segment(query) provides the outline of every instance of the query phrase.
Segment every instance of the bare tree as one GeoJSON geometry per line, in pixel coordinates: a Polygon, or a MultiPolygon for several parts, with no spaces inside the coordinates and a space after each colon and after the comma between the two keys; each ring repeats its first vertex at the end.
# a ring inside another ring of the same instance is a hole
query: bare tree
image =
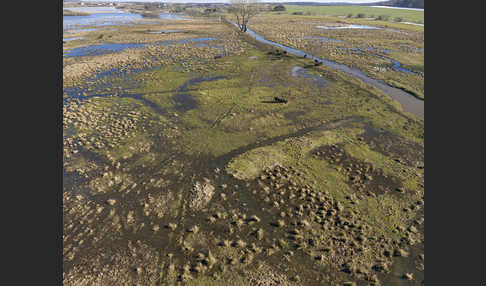
{"type": "Polygon", "coordinates": [[[237,24],[239,28],[242,32],[247,32],[247,24],[250,18],[254,16],[259,13],[259,8],[258,4],[259,0],[230,0],[231,8],[230,7],[231,12],[235,15],[237,20],[237,24]]]}

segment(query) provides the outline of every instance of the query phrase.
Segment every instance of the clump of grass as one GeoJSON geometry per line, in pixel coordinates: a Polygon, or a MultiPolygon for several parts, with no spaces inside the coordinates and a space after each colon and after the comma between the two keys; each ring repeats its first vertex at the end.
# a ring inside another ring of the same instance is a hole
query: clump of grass
{"type": "Polygon", "coordinates": [[[401,17],[398,17],[394,18],[394,21],[397,22],[402,22],[403,20],[403,18],[401,17]]]}
{"type": "Polygon", "coordinates": [[[347,18],[352,18],[353,16],[352,12],[351,14],[350,12],[347,16],[347,18]]]}
{"type": "Polygon", "coordinates": [[[358,13],[356,17],[357,18],[365,18],[366,15],[363,13],[358,13]]]}
{"type": "Polygon", "coordinates": [[[161,13],[151,11],[147,12],[148,11],[145,11],[141,13],[141,16],[144,18],[159,18],[160,14],[161,13]]]}

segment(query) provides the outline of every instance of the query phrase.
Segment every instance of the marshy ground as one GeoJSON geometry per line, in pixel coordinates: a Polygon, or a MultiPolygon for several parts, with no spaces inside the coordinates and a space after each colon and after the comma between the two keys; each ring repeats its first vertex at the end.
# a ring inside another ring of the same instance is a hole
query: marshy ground
{"type": "MultiPolygon", "coordinates": [[[[405,111],[387,95],[351,76],[322,65],[314,66],[311,60],[276,52],[271,48],[261,46],[238,33],[232,26],[211,18],[182,20],[154,19],[151,23],[85,27],[88,31],[73,30],[69,37],[83,37],[64,43],[63,75],[64,177],[63,208],[63,281],[65,285],[424,285],[424,120],[405,111]],[[66,56],[84,47],[82,55],[66,56]],[[279,103],[275,97],[287,100],[279,103]]],[[[423,95],[423,52],[423,29],[410,25],[406,34],[385,30],[341,30],[307,29],[303,21],[343,25],[328,18],[316,19],[267,15],[254,19],[251,28],[274,41],[359,68],[369,75],[423,95]],[[372,55],[358,57],[335,47],[371,47],[374,53],[395,59],[414,74],[390,68],[388,60],[372,55]],[[333,38],[344,42],[318,42],[306,36],[333,38]],[[376,71],[373,66],[385,67],[387,71],[376,71]],[[391,53],[380,53],[384,49],[395,51],[391,53]],[[406,52],[401,44],[410,46],[406,52]]]]}
{"type": "Polygon", "coordinates": [[[277,42],[292,48],[303,50],[316,56],[357,68],[374,78],[383,80],[389,85],[404,89],[419,98],[424,99],[424,27],[384,21],[352,19],[348,18],[283,15],[267,15],[254,18],[252,29],[269,40],[277,42]]]}

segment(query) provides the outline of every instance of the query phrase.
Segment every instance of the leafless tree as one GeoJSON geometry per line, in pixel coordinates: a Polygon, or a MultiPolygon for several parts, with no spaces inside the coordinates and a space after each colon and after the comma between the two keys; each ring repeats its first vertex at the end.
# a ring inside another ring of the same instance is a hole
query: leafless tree
{"type": "Polygon", "coordinates": [[[259,0],[230,0],[231,7],[230,9],[232,13],[236,16],[237,24],[239,28],[242,32],[247,32],[247,24],[250,18],[258,14],[259,10],[259,6],[258,4],[259,0]]]}

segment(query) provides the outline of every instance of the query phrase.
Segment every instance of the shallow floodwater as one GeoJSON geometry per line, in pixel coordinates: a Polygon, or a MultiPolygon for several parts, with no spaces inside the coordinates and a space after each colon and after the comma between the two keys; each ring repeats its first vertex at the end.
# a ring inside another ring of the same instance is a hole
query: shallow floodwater
{"type": "Polygon", "coordinates": [[[63,8],[64,10],[68,10],[76,12],[96,13],[124,13],[123,11],[116,8],[117,7],[104,6],[102,7],[77,7],[63,8]]]}
{"type": "Polygon", "coordinates": [[[424,11],[424,8],[411,8],[403,7],[387,6],[371,6],[369,7],[380,8],[385,8],[394,9],[411,10],[420,11],[424,11]]]}
{"type": "Polygon", "coordinates": [[[248,28],[247,33],[256,40],[282,49],[291,54],[317,60],[321,62],[325,65],[334,69],[344,72],[361,80],[366,83],[371,85],[379,89],[400,103],[404,111],[408,112],[424,119],[424,101],[419,99],[408,93],[400,89],[389,86],[384,81],[371,78],[361,71],[357,69],[338,63],[316,57],[303,51],[291,48],[278,43],[267,40],[260,35],[249,29],[248,28]]]}
{"type": "Polygon", "coordinates": [[[364,50],[371,52],[373,56],[375,56],[390,61],[392,64],[391,68],[395,70],[411,74],[419,74],[411,70],[404,68],[401,63],[391,58],[382,56],[374,52],[379,52],[384,54],[388,54],[391,53],[391,50],[385,49],[376,50],[375,48],[363,48],[365,49],[358,48],[354,48],[338,47],[339,51],[340,50],[346,51],[352,54],[362,55],[360,54],[362,54],[364,50]]]}
{"type": "Polygon", "coordinates": [[[175,20],[186,20],[189,18],[185,18],[184,15],[179,14],[161,13],[159,16],[160,19],[175,20]]]}
{"type": "MultiPolygon", "coordinates": [[[[79,27],[88,25],[93,26],[100,26],[123,25],[148,22],[143,20],[143,16],[135,13],[128,13],[122,10],[120,10],[114,7],[75,7],[66,9],[77,12],[82,12],[93,13],[88,16],[63,16],[63,30],[71,29],[75,29],[79,27]]],[[[187,20],[188,18],[183,15],[177,14],[161,13],[159,16],[160,19],[177,20],[187,20]]]]}
{"type": "Polygon", "coordinates": [[[381,28],[373,26],[362,25],[358,25],[350,24],[351,25],[341,26],[316,26],[316,28],[321,29],[333,30],[348,29],[381,29],[381,28]]]}
{"type": "MultiPolygon", "coordinates": [[[[71,49],[64,51],[64,57],[70,58],[68,57],[89,56],[93,56],[100,55],[117,52],[130,48],[140,48],[144,47],[149,44],[141,43],[105,43],[107,44],[102,44],[86,46],[77,48],[71,49]]],[[[184,44],[195,43],[197,47],[210,46],[202,42],[217,40],[216,38],[191,38],[177,41],[165,41],[152,43],[155,44],[166,46],[173,44],[184,44]]],[[[224,47],[216,46],[211,46],[211,47],[220,49],[224,49],[224,47]]]]}
{"type": "Polygon", "coordinates": [[[407,72],[405,73],[414,74],[418,74],[408,69],[401,67],[401,63],[393,59],[389,58],[389,59],[392,64],[392,68],[398,71],[407,72]]]}
{"type": "Polygon", "coordinates": [[[63,30],[76,29],[82,26],[101,26],[122,25],[131,24],[138,21],[142,21],[142,16],[138,14],[113,12],[111,13],[100,13],[92,14],[88,16],[63,16],[63,30]]]}
{"type": "Polygon", "coordinates": [[[328,82],[328,81],[324,79],[320,76],[314,75],[309,74],[304,68],[297,66],[296,66],[291,69],[291,75],[295,77],[300,77],[307,78],[311,79],[311,82],[321,88],[325,86],[328,82]]]}
{"type": "MultiPolygon", "coordinates": [[[[147,94],[139,93],[130,93],[128,89],[123,92],[97,93],[106,87],[103,83],[101,86],[97,86],[94,93],[87,90],[85,86],[80,86],[69,88],[63,88],[64,99],[63,100],[65,104],[70,100],[83,100],[95,97],[131,98],[138,100],[150,107],[156,112],[160,114],[167,115],[168,110],[159,106],[159,105],[144,97],[147,94]]],[[[171,98],[175,104],[174,107],[175,111],[180,112],[185,112],[198,107],[200,102],[190,94],[191,91],[189,87],[191,87],[200,83],[210,81],[214,81],[227,78],[227,76],[215,76],[213,77],[202,77],[190,79],[174,90],[169,90],[164,92],[172,93],[171,98]]],[[[126,81],[130,81],[125,70],[122,72],[116,68],[111,70],[99,73],[92,79],[95,80],[110,77],[120,77],[126,81]]],[[[131,69],[131,74],[146,71],[145,69],[131,69]]],[[[132,82],[132,88],[140,88],[137,83],[132,82]]]]}
{"type": "Polygon", "coordinates": [[[92,56],[105,54],[108,53],[117,52],[129,48],[139,48],[145,46],[145,44],[129,43],[106,43],[108,44],[93,45],[66,50],[64,56],[67,57],[85,56],[88,55],[92,56]]]}

